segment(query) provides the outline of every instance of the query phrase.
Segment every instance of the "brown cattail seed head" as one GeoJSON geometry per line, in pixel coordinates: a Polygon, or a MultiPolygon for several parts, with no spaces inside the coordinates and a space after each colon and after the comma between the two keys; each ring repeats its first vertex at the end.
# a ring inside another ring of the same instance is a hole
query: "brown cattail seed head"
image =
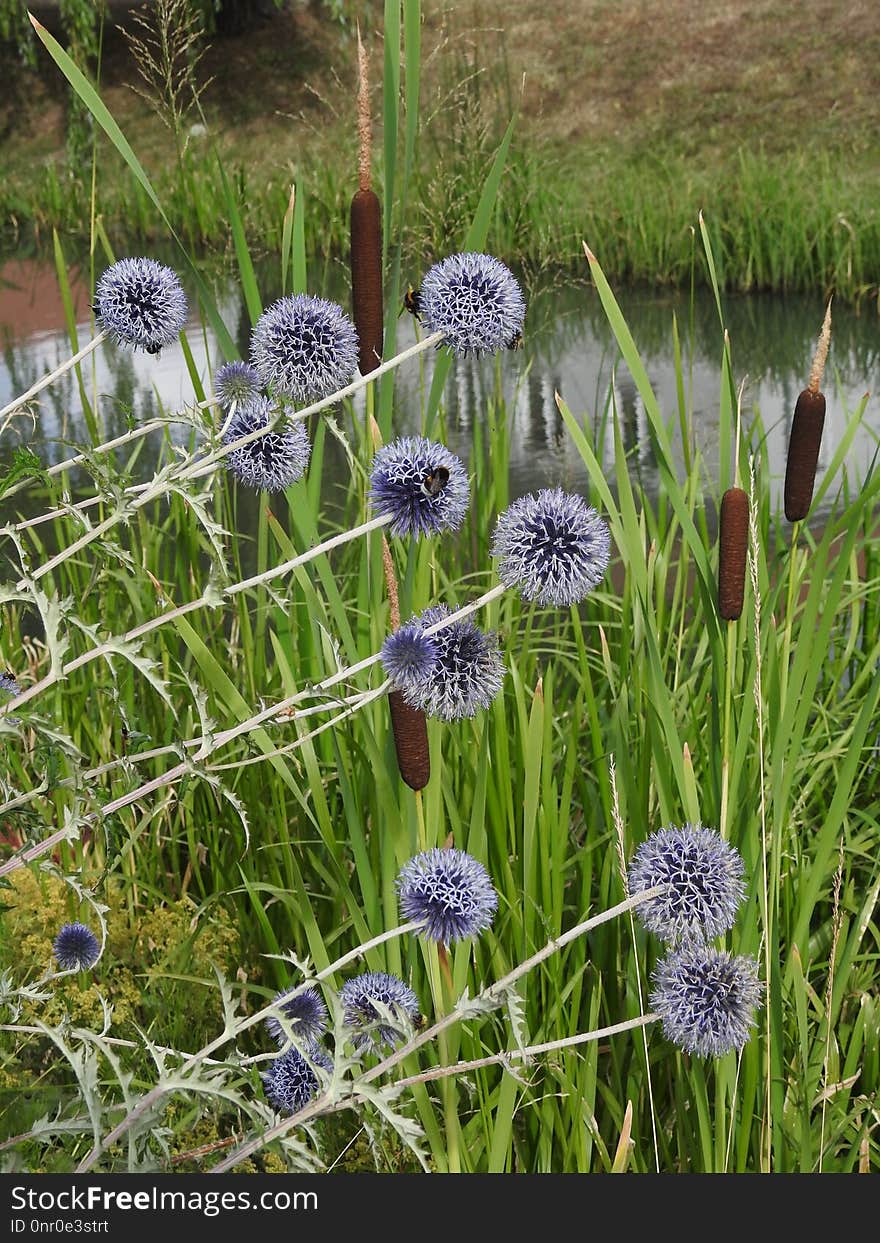
{"type": "Polygon", "coordinates": [[[724,494],[721,501],[719,547],[719,613],[723,620],[735,620],[740,617],[743,609],[745,575],[747,555],[749,515],[748,497],[741,488],[730,488],[724,494]]]}
{"type": "Polygon", "coordinates": [[[805,519],[811,504],[826,409],[825,396],[820,392],[813,392],[808,388],[801,392],[797,400],[789,443],[784,489],[784,506],[786,518],[792,522],[805,519]]]}
{"type": "Polygon", "coordinates": [[[379,200],[372,190],[359,189],[352,199],[350,220],[353,317],[359,340],[359,368],[362,375],[367,375],[381,363],[383,348],[383,308],[381,242],[381,212],[379,200]]]}
{"type": "Polygon", "coordinates": [[[404,782],[413,790],[419,791],[428,784],[430,777],[430,765],[426,718],[423,712],[408,705],[399,691],[391,691],[388,696],[399,769],[404,782]]]}

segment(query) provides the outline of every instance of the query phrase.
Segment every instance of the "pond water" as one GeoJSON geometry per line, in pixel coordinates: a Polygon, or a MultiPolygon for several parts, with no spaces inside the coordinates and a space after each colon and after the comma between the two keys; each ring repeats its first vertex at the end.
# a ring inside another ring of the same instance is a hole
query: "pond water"
{"type": "MultiPolygon", "coordinates": [[[[444,393],[449,446],[467,459],[474,420],[483,418],[499,377],[511,420],[510,495],[554,484],[586,490],[586,473],[557,410],[553,394],[559,391],[578,417],[601,422],[612,383],[626,447],[645,490],[656,495],[660,482],[651,451],[644,405],[619,355],[595,292],[586,285],[550,290],[530,300],[524,348],[493,359],[455,361],[444,393]]],[[[728,296],[724,306],[737,384],[746,377],[742,415],[747,426],[759,411],[767,435],[773,505],[780,504],[790,421],[798,392],[804,388],[824,307],[820,297],[728,296]]],[[[722,339],[714,299],[706,290],[696,295],[691,333],[689,294],[674,291],[622,290],[618,296],[665,416],[672,419],[678,407],[673,351],[673,312],[677,316],[693,410],[696,439],[711,475],[717,471],[722,339]]],[[[23,258],[0,265],[0,407],[71,353],[53,265],[23,258]]],[[[194,400],[181,346],[168,347],[158,358],[103,344],[83,368],[88,391],[95,394],[105,437],[125,432],[129,416],[142,420],[194,400]]],[[[880,319],[875,311],[835,305],[830,367],[823,385],[828,405],[818,477],[824,472],[844,430],[846,419],[865,393],[880,389],[880,319]]],[[[41,395],[37,418],[19,416],[0,435],[0,471],[8,461],[16,443],[29,443],[48,465],[71,455],[71,447],[88,441],[77,384],[71,374],[41,395]]],[[[396,371],[395,430],[401,434],[418,430],[421,384],[434,365],[431,354],[422,356],[423,377],[416,361],[396,371]]],[[[866,473],[880,440],[880,411],[873,395],[846,459],[850,480],[866,473]]],[[[245,358],[249,327],[246,310],[233,279],[218,283],[220,311],[245,358]]],[[[211,368],[223,360],[212,333],[193,319],[188,337],[195,363],[207,387],[211,368]]],[[[73,299],[81,344],[90,336],[88,293],[84,280],[74,278],[73,299]]],[[[326,487],[338,485],[346,476],[344,454],[329,438],[326,487]]],[[[320,292],[349,305],[341,267],[324,274],[320,292]]],[[[146,479],[159,442],[156,431],[144,448],[139,467],[146,479]]],[[[273,271],[259,273],[266,304],[279,293],[273,271]]],[[[405,313],[399,322],[399,346],[414,341],[415,323],[405,313]]],[[[26,492],[6,503],[16,512],[27,513],[26,492]]],[[[72,475],[73,488],[88,486],[86,477],[72,475]]],[[[182,441],[190,434],[182,428],[170,433],[182,441]]],[[[611,473],[611,445],[605,463],[611,473]]]]}

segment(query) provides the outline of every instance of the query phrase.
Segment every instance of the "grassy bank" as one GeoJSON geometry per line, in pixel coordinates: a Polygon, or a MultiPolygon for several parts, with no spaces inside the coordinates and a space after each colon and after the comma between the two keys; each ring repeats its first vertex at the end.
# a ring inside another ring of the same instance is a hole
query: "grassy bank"
{"type": "MultiPolygon", "coordinates": [[[[588,239],[613,279],[681,284],[691,271],[694,218],[702,208],[710,225],[722,288],[826,291],[854,299],[876,296],[880,260],[879,40],[869,21],[827,13],[822,3],[738,6],[736,22],[718,5],[631,6],[569,5],[563,20],[543,22],[538,4],[496,5],[486,0],[465,17],[434,14],[425,20],[420,144],[409,187],[409,209],[397,228],[407,267],[416,277],[473,215],[476,193],[512,110],[520,114],[493,226],[497,249],[516,262],[530,284],[581,268],[581,238],[588,239]]],[[[355,175],[353,128],[354,49],[350,31],[298,8],[263,25],[246,39],[217,41],[199,64],[205,122],[192,110],[181,123],[178,141],[130,86],[139,82],[135,63],[119,29],[107,28],[101,70],[102,94],[145,163],[174,226],[192,246],[222,251],[231,248],[230,222],[213,143],[233,181],[250,242],[257,251],[278,251],[292,180],[308,197],[308,244],[313,254],[347,254],[347,206],[355,175]]],[[[91,162],[87,156],[72,167],[64,160],[62,88],[41,54],[41,70],[7,109],[0,206],[7,248],[44,243],[53,227],[82,237],[91,211],[91,162]]],[[[117,249],[167,236],[153,205],[102,138],[98,139],[97,208],[117,249]]],[[[363,13],[379,77],[378,12],[366,4],[363,13]]],[[[698,273],[707,275],[696,247],[698,273]]]]}

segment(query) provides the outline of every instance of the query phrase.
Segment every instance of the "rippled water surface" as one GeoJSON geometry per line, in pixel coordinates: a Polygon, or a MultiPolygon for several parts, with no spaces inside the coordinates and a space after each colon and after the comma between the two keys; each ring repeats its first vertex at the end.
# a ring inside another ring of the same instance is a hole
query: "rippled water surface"
{"type": "MultiPolygon", "coordinates": [[[[483,419],[500,382],[511,420],[510,487],[513,496],[547,484],[586,487],[586,473],[555,405],[557,390],[576,414],[595,424],[604,418],[612,389],[632,467],[651,494],[660,488],[643,403],[619,355],[594,291],[583,285],[547,292],[530,300],[524,348],[495,359],[455,361],[445,392],[447,438],[452,448],[467,458],[475,420],[483,419]]],[[[779,502],[790,421],[797,394],[804,387],[824,307],[820,298],[750,296],[726,298],[724,307],[737,385],[744,379],[743,418],[748,425],[759,411],[766,434],[774,503],[779,502]]],[[[677,387],[674,362],[673,314],[677,319],[684,358],[685,400],[692,405],[694,433],[709,477],[717,471],[722,338],[712,295],[699,292],[692,311],[687,294],[667,291],[622,290],[618,296],[665,416],[671,420],[679,452],[677,387]]],[[[0,407],[69,355],[70,344],[53,266],[33,260],[14,260],[0,267],[0,407]]],[[[166,348],[158,358],[103,344],[83,367],[83,379],[107,438],[126,430],[130,419],[143,420],[193,400],[193,386],[181,346],[166,348]]],[[[880,321],[875,308],[858,312],[835,305],[832,348],[824,388],[829,401],[819,469],[820,478],[843,434],[847,413],[880,384],[880,321]]],[[[16,443],[29,443],[47,464],[69,457],[72,445],[89,442],[77,380],[70,374],[41,396],[35,417],[18,416],[0,435],[0,468],[8,460],[16,443]]],[[[396,372],[395,430],[404,433],[418,429],[422,387],[430,376],[434,356],[425,355],[396,372]]],[[[864,475],[875,452],[880,428],[877,400],[872,396],[846,459],[850,478],[864,475]]],[[[250,323],[234,280],[219,282],[219,309],[245,358],[250,323]]],[[[194,365],[209,391],[211,369],[223,360],[212,333],[193,316],[188,337],[194,365]]],[[[86,282],[73,279],[73,303],[80,345],[91,336],[86,282]]],[[[327,487],[345,481],[345,456],[333,441],[327,460],[327,487]]],[[[158,431],[146,441],[137,469],[146,478],[160,444],[158,431]]],[[[400,346],[412,343],[416,326],[407,314],[399,320],[400,346]]],[[[349,304],[342,279],[334,290],[324,282],[320,292],[349,304]]],[[[276,296],[273,270],[262,274],[265,302],[276,296]]],[[[28,507],[21,494],[7,503],[23,513],[28,507]]],[[[190,433],[179,428],[169,433],[182,442],[190,433]]],[[[72,475],[74,487],[87,481],[72,475]]]]}

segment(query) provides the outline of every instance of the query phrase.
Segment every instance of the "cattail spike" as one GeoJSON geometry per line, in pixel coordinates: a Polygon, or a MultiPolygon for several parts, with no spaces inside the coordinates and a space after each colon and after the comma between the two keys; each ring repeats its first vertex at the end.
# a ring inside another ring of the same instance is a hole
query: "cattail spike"
{"type": "Polygon", "coordinates": [[[830,343],[831,331],[831,298],[829,300],[811,368],[808,386],[808,391],[814,395],[819,394],[830,343]]]}
{"type": "Polygon", "coordinates": [[[416,791],[423,789],[430,780],[430,765],[426,718],[423,711],[409,707],[399,691],[391,691],[388,697],[397,756],[401,777],[410,788],[416,791]]]}
{"type": "Polygon", "coordinates": [[[811,504],[826,410],[826,400],[820,389],[830,343],[831,329],[831,300],[829,300],[812,364],[807,388],[801,392],[797,400],[789,442],[784,489],[784,506],[786,518],[792,522],[803,520],[807,516],[811,504]]]}
{"type": "Polygon", "coordinates": [[[727,490],[722,497],[720,517],[719,544],[719,614],[723,620],[735,620],[740,617],[743,609],[745,576],[748,538],[748,524],[749,512],[747,495],[742,489],[734,487],[727,490]]]}
{"type": "Polygon", "coordinates": [[[351,260],[353,315],[359,341],[359,368],[362,375],[368,375],[381,363],[383,349],[382,231],[381,208],[378,198],[371,188],[371,127],[367,57],[358,31],[358,66],[359,74],[357,108],[357,120],[359,141],[358,164],[359,188],[352,199],[350,218],[351,260]]]}
{"type": "Polygon", "coordinates": [[[811,504],[823,429],[826,407],[825,396],[820,392],[814,393],[805,388],[797,399],[789,443],[784,490],[784,507],[787,520],[793,522],[806,518],[811,504]]]}
{"type": "Polygon", "coordinates": [[[369,94],[368,57],[362,41],[358,22],[357,31],[358,57],[358,80],[357,119],[359,144],[358,167],[359,189],[364,191],[371,190],[371,159],[372,137],[371,116],[369,94]]]}
{"type": "Polygon", "coordinates": [[[396,632],[400,627],[400,613],[399,598],[395,571],[390,548],[386,535],[382,534],[382,550],[383,566],[389,598],[389,618],[392,631],[396,632]]]}

